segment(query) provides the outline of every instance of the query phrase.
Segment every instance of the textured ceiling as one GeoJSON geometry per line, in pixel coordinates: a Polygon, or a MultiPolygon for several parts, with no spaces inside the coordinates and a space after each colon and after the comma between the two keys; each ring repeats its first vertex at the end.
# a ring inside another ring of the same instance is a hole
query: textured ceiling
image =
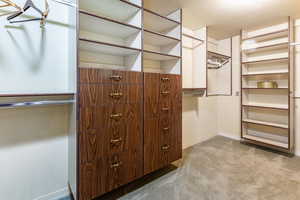
{"type": "Polygon", "coordinates": [[[289,16],[292,16],[296,18],[300,17],[300,0],[144,0],[145,3],[145,7],[166,14],[177,8],[183,8],[183,23],[185,27],[195,30],[207,25],[216,38],[223,38],[238,34],[241,28],[248,28],[255,27],[278,22],[281,21],[289,16]]]}

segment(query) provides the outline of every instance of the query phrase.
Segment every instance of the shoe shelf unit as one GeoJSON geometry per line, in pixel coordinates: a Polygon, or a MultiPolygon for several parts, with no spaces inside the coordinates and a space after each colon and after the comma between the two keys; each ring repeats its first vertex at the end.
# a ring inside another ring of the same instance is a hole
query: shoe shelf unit
{"type": "Polygon", "coordinates": [[[213,30],[208,27],[207,30],[207,36],[206,47],[207,51],[206,56],[206,69],[207,75],[206,79],[207,83],[206,82],[207,88],[207,96],[232,96],[232,38],[228,38],[216,39],[213,30]]]}
{"type": "Polygon", "coordinates": [[[175,161],[182,157],[181,120],[182,111],[181,56],[181,50],[182,14],[180,9],[165,16],[144,8],[143,0],[80,0],[79,4],[78,15],[79,20],[77,49],[78,57],[78,113],[77,120],[78,132],[76,145],[78,154],[75,161],[70,162],[73,176],[78,178],[69,181],[74,198],[80,200],[88,200],[93,199],[138,179],[175,161]]]}
{"type": "Polygon", "coordinates": [[[290,44],[294,41],[293,30],[293,20],[290,18],[281,23],[253,30],[242,30],[241,33],[241,131],[241,137],[244,142],[262,146],[286,153],[293,154],[294,150],[294,102],[293,98],[294,88],[293,69],[294,71],[293,48],[290,44]]]}

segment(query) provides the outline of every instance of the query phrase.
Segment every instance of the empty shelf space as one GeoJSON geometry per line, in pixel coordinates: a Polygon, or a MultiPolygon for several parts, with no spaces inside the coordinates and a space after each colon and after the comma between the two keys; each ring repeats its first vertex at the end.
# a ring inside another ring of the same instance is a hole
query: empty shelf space
{"type": "Polygon", "coordinates": [[[144,28],[147,30],[171,37],[179,39],[181,38],[181,23],[175,21],[166,17],[160,15],[152,11],[145,9],[144,10],[144,28]]]}
{"type": "Polygon", "coordinates": [[[287,57],[285,58],[269,59],[259,60],[246,62],[242,62],[242,64],[250,65],[259,64],[267,63],[282,62],[288,62],[289,58],[287,57]]]}
{"type": "Polygon", "coordinates": [[[227,55],[221,54],[216,52],[208,51],[208,55],[211,56],[220,57],[218,58],[226,59],[230,59],[231,57],[227,55]]]}
{"type": "Polygon", "coordinates": [[[96,41],[83,38],[79,38],[80,43],[79,41],[80,50],[106,54],[109,55],[118,55],[122,56],[133,55],[138,53],[141,51],[140,49],[132,48],[124,46],[111,44],[103,42],[96,41]]]}
{"type": "Polygon", "coordinates": [[[92,13],[95,15],[100,16],[107,18],[127,24],[135,25],[136,26],[141,27],[141,21],[140,23],[141,15],[141,7],[130,2],[131,1],[119,0],[91,0],[87,1],[80,1],[80,3],[79,7],[81,11],[92,13]]]}
{"type": "Polygon", "coordinates": [[[249,48],[245,48],[241,50],[245,53],[255,53],[263,51],[268,51],[284,49],[288,50],[289,46],[289,43],[287,42],[282,42],[284,43],[272,44],[273,45],[260,46],[252,48],[253,47],[249,48]]]}
{"type": "Polygon", "coordinates": [[[160,53],[152,51],[144,50],[144,58],[150,60],[163,61],[172,60],[176,60],[181,58],[180,56],[170,55],[168,54],[160,53]]]}
{"type": "Polygon", "coordinates": [[[274,104],[270,104],[254,103],[245,103],[241,106],[246,107],[260,108],[273,109],[284,110],[288,110],[289,108],[289,106],[287,105],[274,104]]]}
{"type": "Polygon", "coordinates": [[[283,29],[285,30],[281,30],[268,33],[263,34],[250,37],[244,38],[243,41],[250,40],[262,41],[267,40],[276,39],[274,38],[288,37],[288,29],[283,29]]]}
{"type": "Polygon", "coordinates": [[[174,44],[179,43],[180,41],[179,39],[168,36],[160,33],[147,30],[144,30],[144,41],[149,44],[159,46],[174,44]]]}
{"type": "Polygon", "coordinates": [[[287,71],[281,71],[277,72],[257,72],[245,73],[241,75],[244,76],[276,76],[280,75],[279,76],[283,75],[287,75],[290,73],[287,71]]]}
{"type": "Polygon", "coordinates": [[[274,146],[283,148],[287,149],[288,148],[288,144],[286,143],[281,142],[268,139],[256,136],[249,135],[245,135],[244,133],[243,138],[246,139],[253,141],[256,141],[266,144],[274,146]]]}
{"type": "Polygon", "coordinates": [[[288,125],[276,123],[267,122],[258,120],[248,119],[243,119],[243,121],[242,119],[243,123],[249,123],[256,124],[260,125],[273,127],[278,128],[288,129],[289,127],[288,125]]]}
{"type": "Polygon", "coordinates": [[[141,30],[141,28],[136,26],[131,25],[129,24],[114,20],[101,16],[90,13],[83,10],[79,10],[80,16],[80,30],[84,30],[95,33],[105,34],[124,38],[128,37],[136,32],[141,30]]]}

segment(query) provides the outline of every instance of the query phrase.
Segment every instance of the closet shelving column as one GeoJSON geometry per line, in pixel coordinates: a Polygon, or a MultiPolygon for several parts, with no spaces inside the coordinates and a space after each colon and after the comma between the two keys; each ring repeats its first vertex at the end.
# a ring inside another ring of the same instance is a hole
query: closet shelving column
{"type": "Polygon", "coordinates": [[[144,29],[143,50],[144,93],[144,175],[163,167],[174,161],[180,159],[182,155],[182,129],[182,79],[181,75],[182,57],[182,24],[181,26],[182,11],[178,10],[165,16],[144,8],[143,14],[144,29]]]}
{"type": "Polygon", "coordinates": [[[142,0],[81,0],[79,5],[78,68],[79,78],[78,89],[79,93],[78,116],[78,153],[77,168],[78,172],[77,187],[73,192],[79,200],[88,200],[93,199],[143,176],[143,132],[142,128],[143,120],[142,112],[143,108],[142,97],[143,78],[142,71],[142,16],[143,4],[142,0]]]}
{"type": "Polygon", "coordinates": [[[289,18],[287,22],[259,29],[246,31],[246,30],[241,31],[241,92],[242,90],[241,99],[242,104],[241,109],[241,126],[242,130],[241,137],[246,142],[267,147],[287,153],[294,154],[294,129],[293,125],[294,117],[294,103],[293,99],[294,85],[294,71],[293,48],[289,45],[294,41],[293,30],[293,21],[289,18]],[[263,81],[275,83],[275,87],[258,87],[258,82],[265,82],[263,81]]]}

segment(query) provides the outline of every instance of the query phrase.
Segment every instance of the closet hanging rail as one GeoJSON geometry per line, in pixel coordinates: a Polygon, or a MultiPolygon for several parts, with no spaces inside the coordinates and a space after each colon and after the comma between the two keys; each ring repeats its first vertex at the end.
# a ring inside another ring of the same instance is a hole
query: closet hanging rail
{"type": "Polygon", "coordinates": [[[73,3],[69,1],[63,0],[51,0],[57,3],[63,4],[68,6],[77,8],[78,7],[77,4],[73,3]]]}
{"type": "Polygon", "coordinates": [[[290,43],[291,46],[296,46],[300,45],[300,42],[296,42],[298,43],[290,43]]]}
{"type": "Polygon", "coordinates": [[[0,108],[10,108],[27,107],[43,106],[50,105],[58,105],[71,104],[75,102],[73,99],[71,100],[56,100],[40,101],[22,102],[4,103],[0,103],[0,108]]]}

